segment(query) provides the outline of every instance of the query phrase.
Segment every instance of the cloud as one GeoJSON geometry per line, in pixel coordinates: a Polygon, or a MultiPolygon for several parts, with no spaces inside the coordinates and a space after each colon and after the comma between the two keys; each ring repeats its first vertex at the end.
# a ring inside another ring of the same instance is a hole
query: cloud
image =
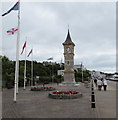
{"type": "MultiPolygon", "coordinates": [[[[27,47],[28,45],[27,52],[33,47],[34,51],[33,52],[34,59],[41,62],[52,56],[56,62],[60,62],[61,58],[63,58],[63,47],[62,43],[66,40],[68,25],[69,23],[69,27],[72,40],[75,44],[75,64],[80,64],[82,60],[83,62],[88,69],[93,69],[107,71],[107,69],[113,71],[115,70],[116,38],[116,23],[115,3],[109,2],[104,3],[96,2],[98,3],[93,2],[89,3],[89,2],[80,3],[68,2],[37,2],[39,3],[31,2],[25,2],[21,4],[21,21],[20,28],[21,28],[20,35],[20,51],[22,48],[22,46],[27,36],[27,47]]],[[[7,56],[11,59],[15,60],[16,40],[16,36],[6,36],[8,35],[4,32],[13,26],[17,26],[17,11],[11,13],[2,19],[3,37],[3,55],[7,56]]],[[[12,6],[12,3],[3,3],[3,12],[12,6]]],[[[19,59],[24,59],[23,54],[19,59]]]]}

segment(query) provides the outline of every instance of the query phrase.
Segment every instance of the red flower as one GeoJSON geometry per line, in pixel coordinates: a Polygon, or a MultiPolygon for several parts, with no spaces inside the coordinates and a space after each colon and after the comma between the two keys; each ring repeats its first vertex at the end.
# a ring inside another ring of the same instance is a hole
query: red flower
{"type": "Polygon", "coordinates": [[[70,91],[71,94],[77,94],[79,92],[74,91],[70,91]]]}
{"type": "Polygon", "coordinates": [[[53,94],[56,94],[58,92],[54,91],[53,94]]]}
{"type": "Polygon", "coordinates": [[[50,88],[54,88],[52,87],[47,87],[50,88]]]}
{"type": "Polygon", "coordinates": [[[54,91],[53,94],[62,94],[62,91],[54,91]]]}
{"type": "Polygon", "coordinates": [[[48,89],[48,87],[44,87],[44,89],[48,89]]]}
{"type": "Polygon", "coordinates": [[[79,92],[73,91],[54,91],[53,94],[77,94],[79,92]]]}
{"type": "Polygon", "coordinates": [[[64,94],[70,94],[70,92],[64,92],[64,94]]]}

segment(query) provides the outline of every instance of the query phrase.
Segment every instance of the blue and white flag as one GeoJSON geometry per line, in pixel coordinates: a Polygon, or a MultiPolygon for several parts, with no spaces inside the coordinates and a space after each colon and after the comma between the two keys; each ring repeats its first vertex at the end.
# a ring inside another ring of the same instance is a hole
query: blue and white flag
{"type": "Polygon", "coordinates": [[[2,16],[4,16],[11,12],[13,10],[19,10],[19,4],[20,6],[19,2],[19,0],[11,9],[6,12],[6,13],[2,14],[2,16]]]}

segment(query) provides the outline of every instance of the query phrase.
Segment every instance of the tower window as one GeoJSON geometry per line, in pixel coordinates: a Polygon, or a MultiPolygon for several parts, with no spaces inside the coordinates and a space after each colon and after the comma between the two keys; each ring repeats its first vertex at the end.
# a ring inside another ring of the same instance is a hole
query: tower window
{"type": "Polygon", "coordinates": [[[70,65],[70,61],[66,61],[66,64],[69,65],[70,65]]]}

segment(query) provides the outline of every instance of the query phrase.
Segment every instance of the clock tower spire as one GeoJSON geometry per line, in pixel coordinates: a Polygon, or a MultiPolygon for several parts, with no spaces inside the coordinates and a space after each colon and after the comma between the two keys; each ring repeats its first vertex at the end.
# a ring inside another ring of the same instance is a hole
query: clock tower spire
{"type": "Polygon", "coordinates": [[[72,42],[70,35],[69,28],[68,31],[66,39],[64,43],[63,42],[64,50],[64,83],[68,85],[76,84],[75,83],[75,78],[73,66],[74,66],[74,48],[75,44],[72,42]]]}
{"type": "Polygon", "coordinates": [[[72,44],[75,46],[75,45],[72,41],[70,35],[69,28],[68,31],[67,37],[64,43],[63,44],[63,45],[72,44]]]}

